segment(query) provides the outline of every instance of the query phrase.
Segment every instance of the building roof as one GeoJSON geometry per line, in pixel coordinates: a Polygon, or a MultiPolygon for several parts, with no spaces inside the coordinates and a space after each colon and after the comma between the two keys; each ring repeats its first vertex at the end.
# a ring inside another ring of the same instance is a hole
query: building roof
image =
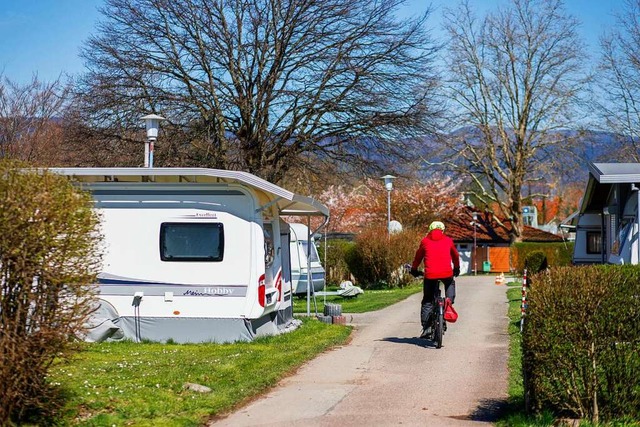
{"type": "MultiPolygon", "coordinates": [[[[506,228],[500,226],[491,213],[487,212],[477,212],[477,227],[475,235],[475,241],[479,244],[510,244],[508,232],[512,225],[509,220],[502,221],[506,228]]],[[[459,243],[474,242],[474,237],[473,215],[474,211],[472,208],[467,208],[454,220],[446,221],[446,234],[452,238],[455,242],[459,243]]],[[[524,226],[522,242],[563,242],[563,237],[532,227],[524,226]]]]}
{"type": "Polygon", "coordinates": [[[590,176],[592,176],[600,183],[631,183],[640,182],[640,163],[590,163],[589,168],[590,176]]]}
{"type": "Polygon", "coordinates": [[[597,213],[601,212],[607,201],[611,188],[614,184],[633,183],[640,183],[640,163],[590,163],[588,166],[589,172],[589,176],[585,192],[580,205],[579,211],[581,214],[588,213],[597,213]]]}

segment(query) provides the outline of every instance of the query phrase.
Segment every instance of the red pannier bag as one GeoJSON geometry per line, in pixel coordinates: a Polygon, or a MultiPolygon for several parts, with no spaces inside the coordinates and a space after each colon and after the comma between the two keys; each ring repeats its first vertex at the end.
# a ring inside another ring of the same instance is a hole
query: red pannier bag
{"type": "Polygon", "coordinates": [[[446,297],[445,303],[444,316],[444,320],[450,323],[453,323],[457,321],[458,317],[458,315],[452,304],[450,299],[446,297]]]}

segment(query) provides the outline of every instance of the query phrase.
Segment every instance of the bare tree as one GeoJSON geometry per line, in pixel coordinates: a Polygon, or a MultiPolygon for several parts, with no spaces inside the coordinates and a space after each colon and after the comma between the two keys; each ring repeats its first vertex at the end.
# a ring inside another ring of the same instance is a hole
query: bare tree
{"type": "Polygon", "coordinates": [[[177,157],[184,164],[245,170],[274,181],[282,179],[294,161],[305,153],[347,163],[375,164],[393,156],[407,156],[411,136],[432,128],[437,111],[432,102],[438,81],[431,67],[437,48],[425,28],[428,12],[412,20],[397,20],[395,12],[403,0],[233,0],[107,0],[98,34],[89,40],[82,53],[89,71],[82,80],[83,104],[93,125],[104,130],[117,126],[131,128],[143,113],[156,112],[170,119],[169,127],[175,136],[171,141],[158,144],[157,160],[162,164],[172,164],[177,157]]]}
{"type": "Polygon", "coordinates": [[[640,0],[626,0],[624,10],[617,17],[616,29],[601,38],[602,55],[600,66],[600,75],[598,81],[601,92],[599,107],[607,127],[620,135],[621,149],[618,153],[621,157],[635,161],[640,162],[640,0]]]}
{"type": "Polygon", "coordinates": [[[60,120],[64,112],[69,88],[58,79],[52,82],[42,82],[36,77],[26,84],[19,84],[8,79],[0,77],[0,158],[6,158],[19,159],[33,164],[46,165],[56,162],[62,132],[60,120]]]}
{"type": "Polygon", "coordinates": [[[544,177],[544,165],[554,159],[548,155],[551,149],[559,149],[569,139],[557,130],[570,127],[578,94],[586,80],[581,71],[585,56],[583,46],[576,33],[578,22],[564,12],[562,0],[512,0],[507,7],[488,14],[483,20],[477,21],[468,1],[462,2],[459,8],[445,11],[445,25],[450,38],[447,61],[450,72],[448,88],[454,109],[453,124],[458,130],[449,135],[447,142],[450,152],[446,162],[447,166],[468,176],[473,183],[475,197],[513,223],[510,234],[511,241],[520,241],[522,230],[522,189],[527,181],[534,182],[544,177]]]}

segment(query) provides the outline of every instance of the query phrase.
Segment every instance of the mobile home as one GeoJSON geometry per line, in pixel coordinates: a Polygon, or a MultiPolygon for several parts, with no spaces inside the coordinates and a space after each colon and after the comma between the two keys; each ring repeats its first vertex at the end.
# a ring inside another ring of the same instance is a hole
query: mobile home
{"type": "Polygon", "coordinates": [[[289,228],[280,216],[320,216],[327,220],[329,213],[325,206],[310,198],[298,195],[245,172],[194,168],[62,168],[51,170],[69,177],[93,195],[96,210],[100,215],[104,249],[103,267],[99,277],[99,307],[94,315],[87,339],[96,340],[124,338],[138,340],[193,342],[252,340],[255,336],[274,334],[291,325],[293,316],[289,243],[289,228]]]}
{"type": "Polygon", "coordinates": [[[589,168],[589,177],[578,215],[573,218],[575,229],[575,243],[573,260],[574,264],[612,263],[619,264],[638,264],[640,259],[640,246],[638,242],[640,226],[640,218],[638,214],[638,201],[640,197],[640,163],[590,163],[589,168]]]}
{"type": "Polygon", "coordinates": [[[290,236],[291,276],[292,278],[292,287],[294,295],[308,295],[308,284],[312,287],[309,292],[318,292],[324,289],[325,281],[325,271],[321,263],[315,244],[315,240],[309,229],[306,225],[299,223],[289,223],[291,231],[290,236]],[[309,282],[309,267],[311,270],[311,279],[309,282]]]}

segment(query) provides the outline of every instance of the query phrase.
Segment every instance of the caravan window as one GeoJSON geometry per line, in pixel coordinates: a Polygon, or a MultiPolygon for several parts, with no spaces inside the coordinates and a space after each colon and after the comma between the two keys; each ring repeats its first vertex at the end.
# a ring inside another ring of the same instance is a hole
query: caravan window
{"type": "Polygon", "coordinates": [[[187,261],[210,262],[218,262],[223,260],[224,244],[224,233],[223,224],[219,223],[162,223],[160,233],[160,253],[162,261],[187,261]]]}
{"type": "MultiPolygon", "coordinates": [[[[312,262],[320,262],[319,257],[317,250],[315,246],[312,241],[311,247],[310,260],[312,262]]],[[[303,249],[305,256],[307,255],[307,240],[299,240],[299,242],[303,249]]]]}
{"type": "Polygon", "coordinates": [[[274,235],[273,231],[273,227],[271,223],[264,223],[263,227],[264,241],[265,260],[265,264],[267,268],[271,266],[274,260],[275,256],[274,242],[273,235],[274,235]]]}

